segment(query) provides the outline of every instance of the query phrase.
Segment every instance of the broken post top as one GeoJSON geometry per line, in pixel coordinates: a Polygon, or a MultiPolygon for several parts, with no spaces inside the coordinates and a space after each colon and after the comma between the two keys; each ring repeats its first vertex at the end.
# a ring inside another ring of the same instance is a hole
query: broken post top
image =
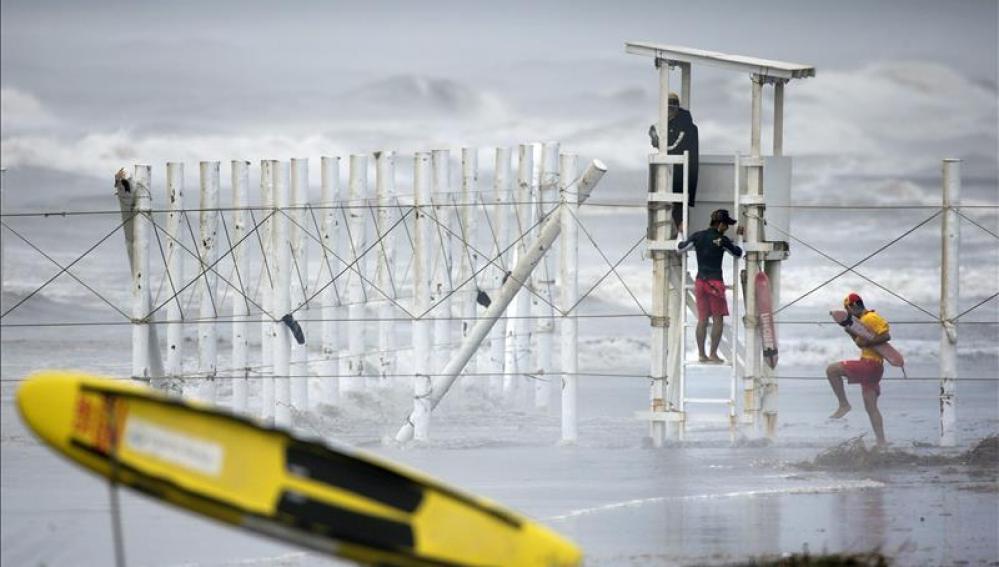
{"type": "Polygon", "coordinates": [[[721,53],[679,46],[674,46],[644,42],[626,42],[626,53],[647,56],[676,63],[700,64],[751,73],[760,77],[786,80],[816,76],[814,66],[721,53]]]}

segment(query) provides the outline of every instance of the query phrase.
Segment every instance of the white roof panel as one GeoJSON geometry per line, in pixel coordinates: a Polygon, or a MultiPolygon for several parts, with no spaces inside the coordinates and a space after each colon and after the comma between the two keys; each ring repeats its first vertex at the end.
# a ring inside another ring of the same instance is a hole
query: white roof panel
{"type": "Polygon", "coordinates": [[[626,42],[626,53],[648,56],[678,62],[708,65],[756,74],[766,77],[773,77],[785,79],[790,79],[811,77],[815,75],[815,67],[807,65],[728,54],[678,46],[674,46],[644,42],[626,42]]]}

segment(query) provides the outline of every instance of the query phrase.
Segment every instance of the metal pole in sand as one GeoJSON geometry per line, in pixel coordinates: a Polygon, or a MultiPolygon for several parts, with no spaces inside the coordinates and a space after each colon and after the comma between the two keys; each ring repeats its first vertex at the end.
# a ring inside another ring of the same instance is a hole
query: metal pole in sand
{"type": "MultiPolygon", "coordinates": [[[[652,418],[650,422],[649,433],[654,447],[662,447],[666,437],[666,411],[676,409],[671,405],[667,408],[667,385],[669,379],[667,361],[668,351],[669,297],[668,293],[669,257],[670,252],[664,249],[651,249],[653,279],[651,305],[650,370],[650,409],[652,418]]],[[[668,125],[669,61],[661,59],[658,63],[659,79],[659,112],[657,127],[660,137],[659,152],[649,158],[665,159],[667,155],[668,125]]],[[[664,202],[657,202],[651,215],[650,240],[656,244],[666,242],[670,235],[672,224],[669,205],[664,202]]],[[[671,191],[671,168],[663,163],[654,167],[653,189],[656,197],[663,197],[671,191]]]]}
{"type": "MultiPolygon", "coordinates": [[[[378,250],[378,261],[375,277],[375,286],[386,295],[394,295],[394,287],[391,279],[395,258],[395,232],[388,233],[396,210],[394,206],[396,196],[395,177],[395,157],[392,151],[375,152],[376,172],[376,200],[377,204],[375,237],[380,239],[378,250]]],[[[396,363],[393,311],[393,303],[383,296],[378,302],[378,363],[377,374],[383,386],[390,376],[394,374],[396,363]]]]}
{"type": "Polygon", "coordinates": [[[244,296],[249,288],[247,279],[248,275],[247,242],[242,242],[247,233],[248,177],[249,162],[242,160],[231,160],[231,176],[233,219],[233,233],[232,240],[235,247],[232,251],[236,282],[240,286],[239,293],[233,296],[232,315],[232,409],[238,413],[245,413],[247,408],[249,368],[248,357],[249,344],[248,329],[249,303],[244,296]]]}
{"type": "Polygon", "coordinates": [[[431,231],[439,235],[438,239],[431,238],[432,242],[436,241],[431,257],[434,258],[432,272],[431,304],[436,306],[434,310],[434,339],[431,372],[438,372],[450,357],[452,345],[452,283],[451,272],[453,255],[451,234],[454,216],[451,204],[449,151],[444,149],[432,150],[432,189],[433,213],[436,221],[431,231]]]}
{"type": "Polygon", "coordinates": [[[744,291],[746,298],[745,321],[745,341],[744,404],[743,408],[744,418],[753,425],[755,432],[761,425],[759,417],[761,406],[759,397],[760,377],[760,350],[758,340],[756,308],[756,293],[755,278],[758,273],[761,253],[752,249],[758,248],[761,240],[762,198],[762,169],[759,165],[761,157],[762,77],[758,75],[752,75],[751,135],[751,164],[747,179],[746,222],[744,239],[747,245],[746,276],[744,291]]]}
{"type": "Polygon", "coordinates": [[[216,400],[217,348],[217,331],[216,320],[219,316],[217,288],[218,277],[215,271],[217,253],[216,244],[218,228],[218,201],[220,164],[216,161],[203,161],[199,163],[200,174],[199,239],[198,246],[201,268],[204,272],[199,314],[198,335],[199,374],[202,378],[197,390],[197,397],[213,404],[216,400]]]}
{"type": "Polygon", "coordinates": [[[339,363],[339,312],[340,306],[339,285],[335,280],[341,269],[342,236],[340,228],[340,216],[335,208],[339,200],[339,174],[340,158],[323,156],[321,160],[321,211],[322,215],[321,238],[323,258],[323,269],[330,279],[322,293],[322,348],[321,353],[324,401],[328,404],[335,405],[339,400],[339,380],[337,376],[339,363]]]}
{"type": "Polygon", "coordinates": [[[274,278],[273,296],[274,332],[273,344],[274,350],[273,356],[275,384],[274,407],[274,424],[286,427],[291,424],[290,401],[290,364],[291,332],[281,319],[290,309],[290,288],[291,252],[289,238],[289,221],[286,215],[289,202],[289,193],[287,164],[276,160],[273,165],[273,175],[274,205],[276,212],[273,218],[274,226],[274,263],[272,271],[274,278]]]}
{"type": "MultiPolygon", "coordinates": [[[[490,305],[483,318],[478,320],[475,326],[436,379],[427,383],[428,388],[418,393],[414,410],[394,437],[399,442],[405,442],[414,438],[418,428],[428,429],[429,414],[446,394],[498,319],[530,277],[531,273],[551,247],[561,232],[561,215],[556,211],[543,222],[541,235],[519,259],[510,276],[490,305]]],[[[578,186],[580,203],[585,200],[606,171],[606,167],[598,160],[594,160],[581,179],[578,186]]],[[[426,437],[415,436],[416,440],[425,440],[426,437]]]]}
{"type": "MultiPolygon", "coordinates": [[[[305,332],[306,341],[310,336],[308,325],[309,309],[306,299],[309,295],[309,278],[306,233],[304,227],[307,227],[306,212],[309,183],[307,158],[291,158],[291,209],[288,214],[292,220],[290,227],[292,257],[291,288],[291,306],[298,314],[299,324],[305,332]]],[[[307,411],[309,407],[308,378],[309,373],[307,345],[292,341],[291,348],[291,404],[296,410],[307,411]]]]}
{"type": "MultiPolygon", "coordinates": [[[[533,274],[533,284],[536,294],[531,296],[533,313],[536,318],[535,335],[536,352],[534,373],[537,377],[535,384],[535,408],[542,410],[548,410],[554,393],[554,375],[552,361],[554,334],[554,315],[553,311],[555,278],[554,255],[545,255],[540,266],[533,274]]],[[[532,203],[536,211],[535,218],[540,219],[547,210],[555,208],[556,197],[559,189],[559,142],[545,142],[542,147],[538,168],[539,173],[537,202],[532,203]]]]}
{"type": "MultiPolygon", "coordinates": [[[[167,162],[167,199],[168,211],[166,225],[166,240],[165,244],[167,257],[166,274],[170,286],[169,293],[174,294],[183,281],[183,261],[182,250],[179,244],[181,218],[184,208],[183,196],[184,188],[184,164],[179,162],[167,162]]],[[[167,352],[165,373],[167,377],[177,379],[183,375],[183,342],[184,326],[182,320],[181,297],[172,297],[167,306],[167,318],[170,322],[167,326],[167,352]]]]}
{"type": "MultiPolygon", "coordinates": [[[[502,288],[505,275],[504,250],[509,240],[509,219],[511,211],[509,191],[511,152],[510,148],[498,147],[495,154],[493,198],[494,239],[494,262],[491,295],[497,295],[502,288]]],[[[494,326],[490,333],[488,359],[490,397],[499,398],[503,395],[505,351],[505,321],[494,326]]],[[[500,318],[506,317],[504,312],[500,318]]]]}
{"type": "Polygon", "coordinates": [[[150,295],[148,291],[150,263],[149,252],[149,225],[145,216],[149,214],[151,207],[150,185],[151,167],[147,165],[135,165],[131,187],[131,203],[129,215],[134,215],[126,226],[126,237],[131,234],[130,248],[132,279],[132,321],[133,325],[132,340],[132,379],[148,380],[152,377],[150,356],[151,346],[151,331],[149,323],[149,313],[151,309],[150,295]]]}
{"type": "Polygon", "coordinates": [[[561,439],[563,443],[574,443],[578,438],[577,396],[578,376],[578,319],[572,310],[578,300],[578,230],[575,214],[578,210],[579,197],[575,185],[571,185],[576,178],[577,160],[576,154],[562,154],[560,158],[558,187],[562,204],[559,210],[562,236],[560,251],[560,269],[561,291],[560,297],[561,325],[561,439]]]}
{"type": "Polygon", "coordinates": [[[412,323],[414,382],[414,407],[410,422],[414,429],[411,433],[419,441],[427,440],[429,435],[429,419],[432,408],[430,371],[432,331],[431,321],[427,317],[430,306],[430,221],[427,217],[430,205],[431,165],[431,156],[427,153],[417,153],[415,157],[414,170],[414,206],[415,210],[414,233],[413,295],[414,299],[413,311],[415,318],[412,323]]]}
{"type": "MultiPolygon", "coordinates": [[[[511,402],[518,399],[522,381],[528,370],[530,351],[530,301],[526,294],[513,297],[512,317],[507,322],[507,341],[504,380],[504,396],[511,402]]],[[[526,256],[529,239],[530,195],[533,173],[533,147],[529,144],[521,144],[518,148],[518,160],[517,183],[514,199],[515,222],[514,233],[517,239],[516,250],[517,264],[526,256]]]]}
{"type": "Polygon", "coordinates": [[[262,160],[260,166],[260,183],[262,206],[263,210],[261,214],[272,216],[268,220],[262,221],[260,226],[261,242],[261,290],[263,311],[261,325],[261,418],[268,423],[273,420],[274,412],[275,387],[273,362],[274,338],[276,329],[271,318],[274,312],[274,280],[273,265],[275,258],[273,246],[274,238],[274,169],[276,164],[275,160],[262,160]]]}
{"type": "Polygon", "coordinates": [[[361,256],[367,245],[365,233],[365,216],[367,212],[364,207],[367,190],[367,155],[353,154],[349,160],[348,201],[349,205],[348,214],[349,222],[348,226],[349,248],[348,261],[352,263],[347,272],[348,316],[348,352],[340,383],[342,394],[363,390],[365,334],[365,304],[364,283],[362,277],[364,263],[361,256]]]}
{"type": "Polygon", "coordinates": [[[943,163],[943,205],[941,282],[940,317],[942,328],[940,352],[940,371],[941,375],[940,396],[940,446],[953,446],[957,444],[956,417],[957,343],[957,323],[959,291],[959,267],[960,227],[957,210],[960,205],[961,175],[961,159],[946,159],[943,163]]]}
{"type": "Polygon", "coordinates": [[[475,244],[477,231],[471,224],[473,208],[476,201],[478,174],[477,148],[465,147],[461,151],[462,171],[462,183],[458,214],[462,243],[460,247],[464,252],[459,254],[456,284],[465,286],[461,293],[457,294],[461,319],[461,338],[465,338],[473,325],[476,314],[476,279],[465,283],[473,274],[478,263],[478,257],[475,244]]]}

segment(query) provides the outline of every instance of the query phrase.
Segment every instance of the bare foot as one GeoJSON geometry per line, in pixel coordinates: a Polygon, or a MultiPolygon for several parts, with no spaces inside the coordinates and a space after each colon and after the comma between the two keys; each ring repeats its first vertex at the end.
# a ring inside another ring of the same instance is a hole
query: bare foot
{"type": "Polygon", "coordinates": [[[714,354],[709,357],[710,362],[717,364],[724,364],[725,360],[720,357],[716,354],[714,354]]]}
{"type": "Polygon", "coordinates": [[[839,419],[846,415],[852,408],[850,405],[841,405],[830,417],[830,419],[839,419]]]}
{"type": "Polygon", "coordinates": [[[704,355],[699,355],[699,362],[702,363],[710,363],[711,359],[704,355]]]}

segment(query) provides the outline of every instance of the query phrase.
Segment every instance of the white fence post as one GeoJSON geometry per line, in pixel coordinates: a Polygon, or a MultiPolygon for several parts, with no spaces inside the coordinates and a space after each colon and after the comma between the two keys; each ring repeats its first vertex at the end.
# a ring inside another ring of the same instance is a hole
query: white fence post
{"type": "Polygon", "coordinates": [[[241,160],[231,160],[231,176],[233,219],[233,261],[235,268],[235,279],[240,288],[240,293],[233,295],[232,348],[232,409],[238,413],[245,413],[247,408],[249,368],[248,359],[249,342],[248,331],[249,303],[243,295],[249,291],[247,254],[248,241],[242,241],[247,237],[248,171],[249,162],[241,160]]]}
{"type": "Polygon", "coordinates": [[[429,436],[429,419],[432,408],[430,399],[431,389],[430,367],[432,342],[431,331],[431,322],[428,317],[430,305],[430,222],[426,215],[430,211],[431,158],[429,153],[417,153],[414,162],[414,200],[415,218],[414,223],[413,312],[416,317],[413,321],[414,406],[412,420],[416,440],[421,441],[427,440],[429,436]]]}
{"type": "Polygon", "coordinates": [[[273,303],[274,351],[273,355],[275,384],[274,409],[274,421],[276,425],[286,427],[291,424],[290,403],[290,361],[291,333],[281,318],[290,311],[290,284],[291,256],[287,210],[289,199],[289,194],[287,164],[276,160],[273,165],[273,178],[274,202],[276,213],[274,217],[274,241],[275,257],[272,272],[274,278],[273,303]]]}
{"type": "Polygon", "coordinates": [[[201,377],[197,390],[197,397],[211,403],[216,403],[217,347],[217,333],[216,320],[219,315],[217,289],[216,259],[217,255],[216,245],[218,226],[219,162],[202,161],[199,165],[200,171],[199,241],[198,246],[201,268],[204,272],[199,314],[198,335],[199,368],[198,372],[201,377]]]}
{"type": "Polygon", "coordinates": [[[575,442],[578,438],[577,395],[578,379],[578,320],[575,312],[571,311],[578,299],[578,229],[574,215],[578,210],[578,194],[575,185],[571,185],[576,176],[577,160],[575,154],[564,154],[560,157],[558,186],[562,205],[559,211],[561,225],[560,262],[561,295],[560,308],[562,312],[561,333],[561,398],[562,402],[561,415],[561,442],[570,443],[575,442]]]}
{"type": "Polygon", "coordinates": [[[321,373],[326,403],[333,405],[339,402],[339,333],[338,335],[341,302],[338,291],[339,287],[335,280],[341,271],[342,245],[342,233],[336,207],[339,202],[339,173],[340,157],[321,157],[321,182],[322,186],[321,201],[322,219],[321,238],[324,263],[323,268],[329,276],[330,281],[322,293],[322,368],[321,373]]]}
{"type": "MultiPolygon", "coordinates": [[[[378,261],[375,277],[375,285],[383,294],[394,296],[394,286],[391,280],[395,262],[395,231],[390,232],[392,223],[396,192],[395,183],[395,156],[390,150],[375,153],[376,169],[376,198],[378,206],[376,217],[376,232],[375,237],[380,239],[378,261]]],[[[395,326],[392,318],[394,311],[392,302],[387,298],[381,298],[378,302],[378,375],[381,379],[382,385],[395,373],[396,363],[394,332],[395,326]]]]}
{"type": "MultiPolygon", "coordinates": [[[[535,407],[542,410],[549,409],[554,391],[555,375],[552,371],[552,358],[554,335],[553,288],[555,284],[554,255],[545,255],[540,266],[533,274],[533,285],[536,295],[531,295],[533,316],[537,317],[535,324],[536,363],[534,373],[537,377],[535,383],[535,407]]],[[[539,172],[537,199],[532,205],[535,211],[534,219],[542,219],[545,213],[555,209],[556,195],[559,183],[559,144],[555,142],[548,142],[543,144],[539,162],[535,167],[539,172]]],[[[540,236],[540,224],[534,231],[535,237],[540,236]]]]}
{"type": "Polygon", "coordinates": [[[347,257],[351,265],[347,272],[348,314],[348,353],[344,370],[340,381],[341,393],[356,392],[361,391],[364,381],[365,323],[365,299],[363,275],[364,271],[363,253],[367,246],[365,223],[366,212],[364,208],[367,191],[367,156],[358,154],[350,155],[348,188],[349,248],[350,252],[347,257]]]}
{"type": "Polygon", "coordinates": [[[465,338],[476,320],[477,278],[467,282],[473,276],[479,261],[476,243],[477,230],[471,225],[473,209],[477,200],[478,186],[478,157],[476,148],[464,147],[462,151],[462,184],[458,215],[462,245],[458,248],[465,251],[458,256],[458,273],[455,284],[465,286],[464,290],[457,294],[461,319],[461,337],[465,338]]]}
{"type": "MultiPolygon", "coordinates": [[[[292,208],[289,212],[292,257],[291,290],[291,307],[298,314],[299,324],[305,332],[306,340],[310,337],[308,325],[309,309],[306,301],[309,295],[309,277],[306,234],[305,230],[309,183],[308,172],[308,158],[291,158],[291,204],[292,208]]],[[[291,404],[297,411],[307,411],[309,407],[308,385],[309,381],[308,352],[307,344],[300,344],[292,340],[291,349],[291,404]]]]}
{"type": "Polygon", "coordinates": [[[126,238],[130,227],[132,236],[129,249],[131,258],[132,284],[132,378],[148,380],[153,377],[151,366],[152,341],[149,314],[151,310],[149,241],[150,227],[147,216],[151,208],[150,180],[151,176],[151,167],[147,165],[135,165],[134,170],[130,208],[133,214],[130,226],[126,225],[126,238]]]}
{"type": "MultiPolygon", "coordinates": [[[[180,223],[184,208],[184,164],[177,162],[167,162],[167,201],[168,209],[166,225],[165,245],[167,258],[166,274],[168,281],[170,295],[174,295],[182,286],[184,279],[182,248],[179,243],[181,238],[180,223]]],[[[165,373],[168,377],[176,379],[183,375],[183,342],[184,328],[180,296],[171,298],[167,306],[167,352],[165,373]]]]}
{"type": "Polygon", "coordinates": [[[262,419],[267,422],[273,421],[275,400],[274,360],[273,356],[276,327],[270,318],[274,313],[274,225],[275,202],[274,193],[274,171],[277,162],[273,160],[262,160],[260,164],[260,180],[262,215],[271,217],[267,220],[260,220],[260,240],[262,244],[261,275],[261,302],[263,309],[261,324],[261,409],[260,414],[262,419]]]}
{"type": "Polygon", "coordinates": [[[961,175],[961,159],[946,159],[943,163],[943,206],[941,283],[940,316],[942,327],[940,354],[941,383],[940,388],[940,446],[954,446],[957,442],[956,413],[957,349],[957,320],[959,304],[959,269],[960,227],[957,209],[960,205],[961,175]]]}
{"type": "MultiPolygon", "coordinates": [[[[530,327],[530,300],[527,294],[521,294],[513,299],[513,318],[507,321],[507,354],[504,378],[504,392],[508,398],[515,399],[519,397],[520,387],[529,369],[531,336],[530,327]]],[[[529,144],[521,144],[518,148],[518,177],[515,197],[516,227],[514,231],[517,239],[516,254],[517,262],[526,254],[530,237],[531,204],[530,199],[533,176],[533,146],[529,144]]],[[[530,282],[520,282],[529,287],[530,282]]]]}
{"type": "MultiPolygon", "coordinates": [[[[493,275],[491,289],[493,297],[501,290],[505,274],[504,250],[509,241],[511,209],[509,195],[511,153],[510,148],[498,147],[495,154],[493,198],[494,202],[493,212],[494,226],[494,248],[495,264],[491,271],[493,275]]],[[[489,380],[489,394],[498,398],[503,395],[503,389],[505,381],[504,368],[505,356],[505,311],[500,317],[504,320],[491,328],[490,335],[490,343],[488,356],[489,380]]]]}
{"type": "Polygon", "coordinates": [[[452,299],[451,290],[452,245],[453,213],[451,205],[452,195],[450,189],[450,155],[448,150],[432,150],[432,192],[433,212],[435,220],[431,230],[440,237],[431,239],[436,245],[431,255],[433,259],[432,275],[431,305],[436,305],[434,311],[434,340],[431,373],[439,372],[449,358],[452,347],[452,299]]]}
{"type": "MultiPolygon", "coordinates": [[[[512,271],[511,276],[494,299],[483,318],[478,321],[456,352],[424,395],[416,397],[419,403],[397,433],[395,439],[400,442],[408,441],[416,436],[421,427],[428,428],[429,414],[449,390],[483,340],[497,321],[502,313],[521,290],[525,282],[530,281],[531,273],[556,240],[561,230],[560,215],[552,215],[543,224],[540,236],[519,259],[512,271]],[[417,409],[428,412],[426,415],[417,416],[417,409]]],[[[606,167],[595,159],[579,183],[579,201],[584,201],[606,171],[606,167]]]]}

